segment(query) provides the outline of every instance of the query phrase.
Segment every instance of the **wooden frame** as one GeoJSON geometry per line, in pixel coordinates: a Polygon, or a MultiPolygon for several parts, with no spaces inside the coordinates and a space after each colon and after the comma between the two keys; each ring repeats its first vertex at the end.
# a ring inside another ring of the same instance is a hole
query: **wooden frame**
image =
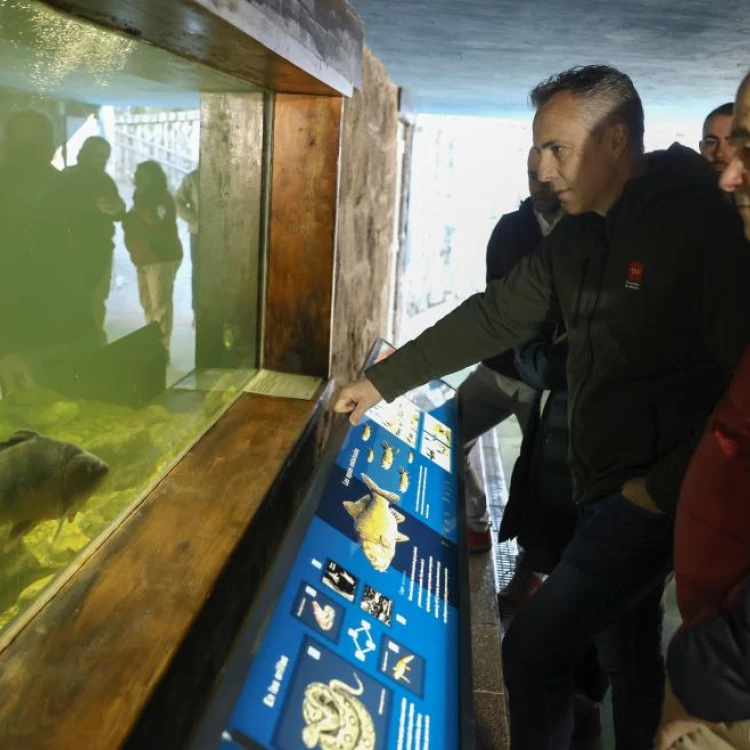
{"type": "MultiPolygon", "coordinates": [[[[180,704],[182,724],[167,738],[149,706],[174,705],[174,685],[184,673],[193,678],[197,655],[208,653],[213,662],[201,671],[202,684],[209,682],[238,627],[243,600],[216,596],[230,570],[245,570],[251,557],[257,573],[272,555],[274,535],[263,532],[256,520],[263,516],[276,537],[284,530],[270,504],[282,477],[301,473],[299,457],[318,420],[326,393],[313,403],[243,395],[185,456],[0,655],[0,733],[3,749],[84,747],[88,750],[144,747],[142,737],[160,737],[158,747],[173,747],[198,704],[180,704]],[[220,646],[208,648],[207,623],[219,622],[220,646]]],[[[270,245],[263,350],[266,366],[325,376],[329,372],[342,102],[359,82],[363,29],[344,0],[317,0],[313,16],[304,2],[256,0],[47,0],[46,4],[276,92],[272,153],[274,169],[267,229],[270,245]],[[300,237],[307,254],[300,260],[300,237]]],[[[196,701],[200,693],[183,678],[183,687],[196,701]]],[[[252,596],[253,584],[242,578],[244,596],[252,596]]],[[[291,512],[293,496],[285,491],[285,508],[291,512]]]]}
{"type": "MultiPolygon", "coordinates": [[[[38,748],[85,748],[89,750],[111,750],[122,745],[129,737],[229,561],[244,539],[253,520],[305,434],[309,432],[319,403],[245,395],[234,405],[143,502],[129,521],[117,530],[0,657],[0,734],[3,750],[38,748]]],[[[256,545],[255,554],[269,552],[256,545]]],[[[245,594],[253,592],[246,580],[245,594]]]]}
{"type": "Polygon", "coordinates": [[[282,3],[266,0],[45,0],[46,4],[111,29],[142,40],[260,86],[282,92],[316,95],[352,94],[353,87],[360,85],[363,33],[361,25],[345,0],[325,0],[314,3],[314,13],[308,9],[309,3],[287,0],[282,3]]]}

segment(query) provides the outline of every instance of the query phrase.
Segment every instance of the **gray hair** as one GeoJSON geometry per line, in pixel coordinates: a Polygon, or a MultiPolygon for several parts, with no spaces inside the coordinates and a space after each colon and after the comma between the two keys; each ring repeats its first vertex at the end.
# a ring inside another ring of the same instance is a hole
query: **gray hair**
{"type": "Polygon", "coordinates": [[[552,97],[561,92],[568,91],[576,98],[586,103],[586,110],[592,130],[596,127],[605,124],[623,123],[628,127],[631,147],[640,154],[644,152],[644,114],[642,102],[630,77],[613,67],[601,65],[591,65],[573,68],[555,75],[537,85],[530,93],[531,104],[537,109],[547,103],[552,97]]]}

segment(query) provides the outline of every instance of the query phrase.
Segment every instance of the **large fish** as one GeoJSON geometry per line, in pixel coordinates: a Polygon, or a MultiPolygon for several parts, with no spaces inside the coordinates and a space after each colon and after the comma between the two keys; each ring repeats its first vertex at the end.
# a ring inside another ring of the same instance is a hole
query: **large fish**
{"type": "Polygon", "coordinates": [[[363,552],[374,569],[380,572],[387,570],[395,555],[397,543],[407,541],[408,537],[398,532],[398,524],[404,521],[405,517],[390,506],[390,502],[399,502],[401,498],[398,494],[382,490],[366,475],[362,473],[361,477],[370,492],[358,501],[344,501],[343,506],[353,519],[357,535],[363,552]]]}
{"type": "Polygon", "coordinates": [[[32,431],[24,430],[14,433],[6,442],[0,442],[0,523],[13,523],[5,546],[6,550],[41,521],[59,519],[58,533],[66,517],[72,522],[81,505],[88,499],[109,471],[108,465],[94,455],[72,444],[56,440],[32,431]]]}

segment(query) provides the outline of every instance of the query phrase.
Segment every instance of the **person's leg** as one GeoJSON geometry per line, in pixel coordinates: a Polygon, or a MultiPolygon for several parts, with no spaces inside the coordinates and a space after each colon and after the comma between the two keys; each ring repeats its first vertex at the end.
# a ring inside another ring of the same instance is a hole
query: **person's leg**
{"type": "MultiPolygon", "coordinates": [[[[568,750],[573,730],[573,669],[593,637],[604,628],[626,615],[663,576],[671,553],[671,524],[669,520],[636,507],[619,495],[611,495],[583,508],[572,543],[566,549],[562,560],[536,594],[516,613],[503,644],[503,665],[510,698],[511,740],[512,750],[568,750]]],[[[649,745],[632,747],[627,750],[651,750],[649,745]]],[[[652,705],[652,697],[644,695],[645,705],[652,705]]]]}
{"type": "Polygon", "coordinates": [[[162,335],[162,342],[165,348],[169,351],[171,337],[173,325],[173,301],[174,283],[179,266],[179,262],[169,261],[152,265],[153,272],[151,277],[155,320],[159,323],[162,335]]]}
{"type": "Polygon", "coordinates": [[[154,321],[154,313],[152,301],[151,290],[150,276],[149,272],[150,266],[137,267],[137,280],[140,303],[144,311],[146,322],[148,324],[154,321]]]}
{"type": "Polygon", "coordinates": [[[487,511],[486,494],[481,480],[469,459],[469,455],[480,436],[510,416],[516,408],[519,386],[528,387],[523,384],[501,376],[481,363],[469,376],[458,390],[464,447],[467,521],[470,529],[476,532],[486,532],[489,528],[489,519],[487,511]]]}
{"type": "Polygon", "coordinates": [[[612,688],[616,749],[623,750],[649,746],[658,728],[664,694],[665,669],[661,648],[663,579],[654,582],[653,586],[628,614],[599,634],[596,639],[598,653],[603,667],[609,676],[612,688]]]}
{"type": "Polygon", "coordinates": [[[113,250],[108,250],[109,254],[107,262],[101,278],[95,287],[92,292],[92,308],[97,332],[101,339],[103,344],[107,344],[107,339],[105,330],[106,312],[106,303],[110,293],[113,262],[113,250]]]}

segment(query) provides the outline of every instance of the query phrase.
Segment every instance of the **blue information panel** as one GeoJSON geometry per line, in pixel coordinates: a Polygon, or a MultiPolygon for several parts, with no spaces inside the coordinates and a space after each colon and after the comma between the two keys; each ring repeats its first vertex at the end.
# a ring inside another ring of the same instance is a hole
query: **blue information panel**
{"type": "MultiPolygon", "coordinates": [[[[251,666],[223,734],[221,748],[243,748],[347,750],[453,750],[462,746],[461,708],[462,632],[466,627],[458,598],[469,595],[459,584],[463,571],[460,488],[457,443],[457,404],[454,391],[442,383],[433,383],[390,404],[380,403],[359,426],[349,429],[327,478],[313,517],[301,539],[281,593],[255,646],[251,666]]],[[[373,355],[384,354],[387,344],[373,355]]]]}

